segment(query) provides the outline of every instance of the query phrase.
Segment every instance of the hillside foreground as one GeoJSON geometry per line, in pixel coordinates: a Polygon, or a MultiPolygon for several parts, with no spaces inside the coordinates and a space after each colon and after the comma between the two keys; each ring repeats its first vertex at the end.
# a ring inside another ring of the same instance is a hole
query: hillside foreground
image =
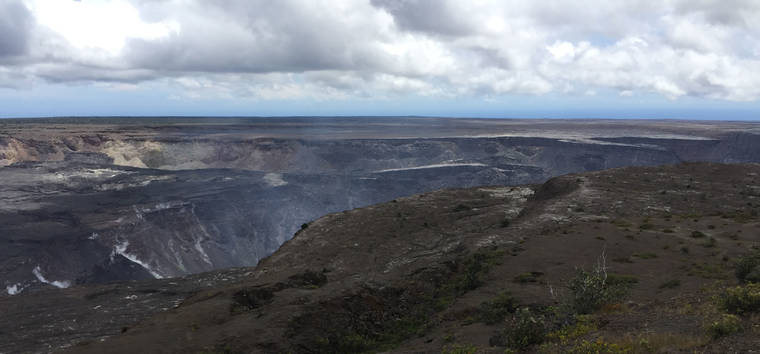
{"type": "MultiPolygon", "coordinates": [[[[141,285],[112,284],[107,292],[101,287],[78,287],[42,296],[2,300],[0,308],[9,309],[13,301],[51,301],[60,296],[88,311],[98,299],[121,304],[162,296],[168,288],[180,286],[186,291],[172,293],[176,305],[162,311],[149,311],[123,325],[76,339],[67,350],[74,353],[135,352],[271,353],[392,352],[502,353],[506,352],[744,352],[760,347],[760,289],[752,281],[760,280],[760,165],[694,164],[625,168],[557,177],[541,185],[443,190],[326,216],[303,226],[294,238],[254,268],[209,273],[202,277],[226,280],[205,286],[198,276],[164,280],[141,285]],[[129,289],[143,289],[130,295],[129,289]]],[[[18,308],[8,314],[18,316],[18,308]]]]}

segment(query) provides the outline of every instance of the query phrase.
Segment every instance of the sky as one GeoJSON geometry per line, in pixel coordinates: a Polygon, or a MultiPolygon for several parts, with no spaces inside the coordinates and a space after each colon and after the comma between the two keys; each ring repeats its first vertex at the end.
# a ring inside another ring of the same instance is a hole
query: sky
{"type": "Polygon", "coordinates": [[[0,117],[73,116],[254,116],[409,115],[462,117],[653,118],[760,120],[760,1],[752,0],[585,0],[501,0],[78,0],[0,0],[0,117]]]}

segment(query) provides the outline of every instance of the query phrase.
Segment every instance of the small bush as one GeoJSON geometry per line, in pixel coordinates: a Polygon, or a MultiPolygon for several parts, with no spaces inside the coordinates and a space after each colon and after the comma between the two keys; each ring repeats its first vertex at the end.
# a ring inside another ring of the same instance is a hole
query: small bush
{"type": "Polygon", "coordinates": [[[706,262],[704,263],[692,263],[692,266],[688,270],[688,275],[693,276],[698,276],[707,279],[724,279],[727,277],[726,270],[721,264],[711,264],[706,262]]]}
{"type": "Polygon", "coordinates": [[[740,314],[760,311],[760,284],[751,283],[747,285],[727,288],[724,294],[720,298],[720,304],[728,313],[740,314]]]}
{"type": "Polygon", "coordinates": [[[271,301],[274,296],[273,290],[266,288],[246,288],[236,292],[233,296],[232,312],[236,312],[255,309],[271,301]]]}
{"type": "Polygon", "coordinates": [[[543,343],[547,329],[547,321],[543,315],[535,314],[528,307],[524,307],[517,310],[510,320],[508,321],[505,330],[499,335],[491,339],[491,344],[505,346],[516,349],[525,349],[532,345],[543,343]]]}
{"type": "Polygon", "coordinates": [[[692,239],[693,238],[702,238],[707,236],[703,233],[703,232],[694,230],[691,234],[692,239]]]}
{"type": "Polygon", "coordinates": [[[492,325],[503,321],[509,313],[514,313],[517,307],[517,302],[509,292],[504,291],[504,292],[499,293],[495,299],[491,301],[481,303],[478,313],[479,320],[487,324],[492,325]]]}
{"type": "Polygon", "coordinates": [[[630,287],[639,282],[638,278],[632,275],[610,273],[607,278],[607,285],[610,287],[630,287]]]}
{"type": "Polygon", "coordinates": [[[579,315],[575,317],[575,323],[571,325],[566,325],[550,333],[546,336],[548,341],[557,342],[562,345],[566,345],[571,342],[576,340],[598,329],[597,324],[591,315],[579,315]]]}
{"type": "Polygon", "coordinates": [[[624,296],[632,284],[639,281],[634,277],[629,276],[611,275],[609,278],[603,268],[597,267],[593,272],[589,272],[579,269],[576,275],[569,283],[568,287],[570,290],[570,305],[575,312],[579,314],[588,314],[595,311],[605,304],[612,302],[624,296]]]}
{"type": "Polygon", "coordinates": [[[674,280],[670,280],[663,283],[659,286],[659,289],[672,289],[680,286],[681,284],[680,280],[676,279],[672,279],[674,280]]]}
{"type": "Polygon", "coordinates": [[[537,282],[540,277],[544,275],[545,274],[541,272],[537,272],[533,271],[535,272],[528,272],[520,274],[513,278],[514,282],[523,284],[528,283],[533,283],[537,282]]]}
{"type": "Polygon", "coordinates": [[[477,252],[470,255],[462,260],[463,271],[460,275],[453,279],[449,287],[453,288],[457,294],[463,294],[468,291],[475,289],[483,283],[482,277],[495,265],[500,264],[500,259],[504,254],[504,250],[488,250],[482,249],[477,252]]]}
{"type": "Polygon", "coordinates": [[[568,353],[576,354],[599,353],[607,353],[611,354],[624,353],[631,353],[633,348],[629,346],[621,345],[614,343],[605,342],[603,339],[600,338],[594,341],[589,341],[585,340],[579,343],[570,349],[568,353]]]}
{"type": "Polygon", "coordinates": [[[312,289],[321,287],[326,284],[328,280],[324,272],[319,272],[307,270],[302,273],[294,274],[288,278],[288,285],[294,287],[312,289]]]}
{"type": "Polygon", "coordinates": [[[469,344],[455,344],[444,347],[443,354],[473,354],[477,353],[478,349],[476,346],[469,344]]]}
{"type": "Polygon", "coordinates": [[[754,252],[754,253],[741,257],[737,262],[735,269],[735,277],[742,282],[760,282],[760,252],[754,252]]]}
{"type": "Polygon", "coordinates": [[[715,321],[709,325],[708,330],[709,334],[715,339],[736,333],[741,331],[741,322],[740,318],[734,315],[728,314],[723,314],[720,319],[715,321]]]}

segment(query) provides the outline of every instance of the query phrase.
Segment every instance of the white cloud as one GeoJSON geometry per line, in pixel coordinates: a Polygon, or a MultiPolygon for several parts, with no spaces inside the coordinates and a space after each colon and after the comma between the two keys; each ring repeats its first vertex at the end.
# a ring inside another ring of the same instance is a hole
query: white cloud
{"type": "MultiPolygon", "coordinates": [[[[218,1],[196,0],[82,0],[25,0],[30,20],[14,20],[25,16],[0,17],[0,27],[17,31],[13,41],[0,41],[0,87],[22,87],[38,80],[57,82],[105,81],[125,84],[113,87],[133,89],[141,82],[162,80],[180,92],[176,97],[220,97],[264,100],[310,98],[318,100],[376,98],[412,95],[450,97],[461,96],[491,98],[506,95],[578,94],[611,90],[625,96],[651,92],[672,99],[689,96],[736,101],[754,101],[760,98],[760,36],[751,25],[760,15],[760,6],[753,0],[724,2],[673,0],[653,2],[592,0],[581,5],[569,0],[532,1],[378,0],[238,0],[218,1]]],[[[19,0],[8,0],[16,13],[23,12],[19,0]]]]}
{"type": "Polygon", "coordinates": [[[52,1],[48,0],[28,0],[27,4],[34,15],[38,24],[58,34],[72,46],[79,50],[104,51],[107,55],[118,55],[128,38],[139,38],[149,40],[155,40],[166,37],[171,33],[179,31],[179,25],[172,21],[163,21],[152,23],[146,22],[141,19],[137,8],[125,0],[52,1]]]}

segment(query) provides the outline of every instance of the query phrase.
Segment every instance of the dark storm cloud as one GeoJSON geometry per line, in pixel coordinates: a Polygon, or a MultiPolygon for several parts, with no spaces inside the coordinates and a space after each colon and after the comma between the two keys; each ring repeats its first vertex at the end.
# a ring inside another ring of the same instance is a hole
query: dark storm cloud
{"type": "Polygon", "coordinates": [[[396,23],[401,29],[432,34],[451,36],[462,36],[472,33],[474,29],[462,19],[461,14],[457,14],[455,10],[450,7],[448,1],[434,0],[371,0],[372,5],[383,9],[392,15],[396,23]]]}
{"type": "Polygon", "coordinates": [[[33,18],[26,7],[19,1],[6,1],[0,2],[0,57],[15,56],[23,55],[27,53],[30,34],[33,24],[33,18]]]}

